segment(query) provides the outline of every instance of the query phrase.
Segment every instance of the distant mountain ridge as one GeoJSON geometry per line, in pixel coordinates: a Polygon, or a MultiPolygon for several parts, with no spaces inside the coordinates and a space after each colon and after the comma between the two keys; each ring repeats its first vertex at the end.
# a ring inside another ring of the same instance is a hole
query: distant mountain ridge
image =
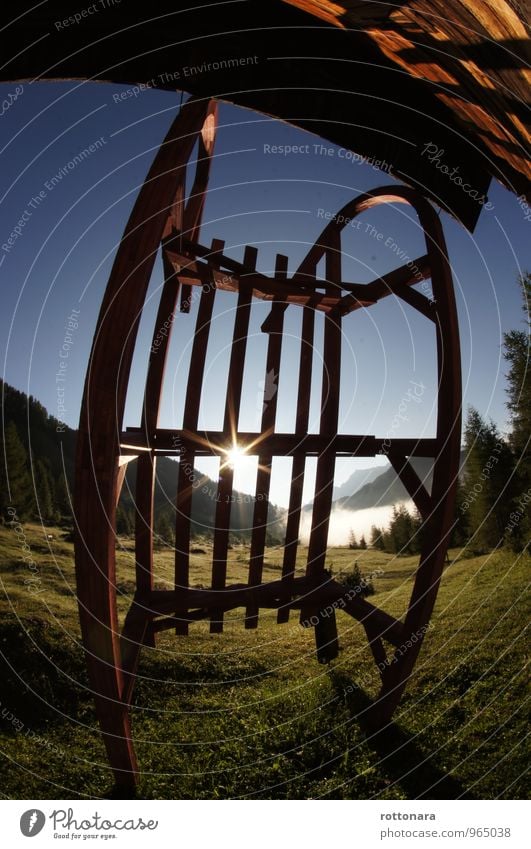
{"type": "MultiPolygon", "coordinates": [[[[333,501],[333,506],[345,510],[359,510],[382,506],[390,506],[396,503],[410,500],[410,496],[392,466],[384,470],[350,496],[342,497],[333,501]]],[[[430,492],[433,478],[433,466],[434,462],[432,458],[412,457],[410,462],[426,489],[430,492]]],[[[461,450],[460,465],[460,473],[462,475],[465,458],[465,452],[461,450]]]]}
{"type": "MultiPolygon", "coordinates": [[[[400,502],[410,500],[410,496],[391,465],[388,469],[384,470],[374,479],[363,486],[352,495],[338,499],[334,502],[334,506],[342,509],[359,510],[381,506],[388,506],[400,502]]],[[[429,458],[412,458],[411,464],[426,488],[430,491],[433,475],[433,460],[429,458]]]]}
{"type": "MultiPolygon", "coordinates": [[[[70,498],[73,491],[75,464],[75,448],[77,431],[63,424],[48,412],[38,400],[1,380],[0,391],[3,399],[0,413],[5,426],[12,422],[23,448],[21,462],[25,464],[26,486],[28,493],[28,510],[35,516],[41,512],[43,520],[52,521],[55,517],[70,518],[70,498]],[[51,502],[51,510],[42,511],[44,486],[39,487],[37,477],[32,481],[31,468],[41,470],[41,476],[46,474],[46,490],[51,502]],[[34,486],[40,488],[36,494],[34,486]]],[[[175,460],[160,456],[157,460],[154,500],[156,523],[165,517],[164,523],[174,526],[175,508],[179,465],[175,460]]],[[[195,480],[192,504],[192,533],[209,535],[214,525],[217,502],[217,483],[194,469],[190,476],[191,480],[195,480]]],[[[128,466],[118,506],[118,532],[131,532],[134,528],[135,515],[134,500],[137,461],[132,459],[128,466]]],[[[247,540],[252,530],[255,497],[245,493],[234,492],[231,510],[231,531],[247,540]]],[[[270,504],[268,515],[268,537],[276,537],[284,523],[285,511],[270,504]]]]}
{"type": "MultiPolygon", "coordinates": [[[[217,505],[217,482],[195,469],[190,473],[190,484],[192,488],[192,533],[197,536],[202,535],[211,536],[215,523],[215,517],[217,505]]],[[[165,513],[173,522],[179,470],[178,462],[167,457],[157,457],[154,503],[156,513],[165,513]]],[[[235,491],[231,501],[230,530],[236,535],[240,535],[243,539],[248,540],[252,532],[255,497],[249,494],[235,491]]],[[[128,464],[120,501],[120,509],[134,514],[134,497],[136,482],[136,459],[128,464]]],[[[270,503],[268,511],[268,537],[272,538],[279,534],[284,523],[285,511],[270,503]]]]}
{"type": "Polygon", "coordinates": [[[341,498],[352,496],[364,486],[372,482],[386,470],[384,466],[371,466],[355,470],[345,482],[339,486],[335,486],[333,492],[333,500],[335,501],[341,498]]]}

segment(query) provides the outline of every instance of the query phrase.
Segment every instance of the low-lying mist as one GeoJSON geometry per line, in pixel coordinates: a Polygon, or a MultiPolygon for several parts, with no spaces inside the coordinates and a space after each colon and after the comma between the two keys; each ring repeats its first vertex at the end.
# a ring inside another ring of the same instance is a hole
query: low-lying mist
{"type": "MultiPolygon", "coordinates": [[[[348,545],[351,531],[353,531],[358,542],[361,536],[365,536],[367,544],[370,540],[370,532],[373,525],[384,529],[390,524],[393,508],[392,504],[379,507],[375,507],[354,511],[335,507],[331,514],[328,541],[329,546],[339,546],[348,545]]],[[[311,511],[304,511],[301,520],[301,541],[307,545],[311,528],[311,511]]],[[[403,502],[410,513],[414,511],[414,505],[412,500],[403,502]]]]}

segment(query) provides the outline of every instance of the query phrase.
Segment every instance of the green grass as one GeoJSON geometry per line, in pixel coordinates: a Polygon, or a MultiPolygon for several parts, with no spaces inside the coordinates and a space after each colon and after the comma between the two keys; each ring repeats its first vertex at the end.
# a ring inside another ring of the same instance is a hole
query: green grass
{"type": "MultiPolygon", "coordinates": [[[[454,550],[442,582],[435,613],[412,679],[388,732],[370,736],[363,723],[364,710],[377,689],[377,674],[360,625],[339,612],[340,656],[328,668],[315,661],[313,632],[299,627],[295,614],[287,625],[277,626],[273,612],[264,611],[257,631],[244,631],[241,609],[228,615],[224,635],[210,635],[205,623],[194,625],[187,639],[166,632],[158,637],[157,649],[144,649],[133,704],[133,729],[142,776],[138,795],[147,798],[458,798],[525,798],[526,687],[524,626],[529,617],[525,594],[530,558],[502,550],[484,557],[466,558],[454,550]]],[[[40,527],[32,524],[23,527],[38,571],[32,577],[41,593],[31,594],[25,582],[32,574],[21,558],[20,541],[10,528],[0,527],[4,595],[0,633],[0,647],[4,656],[1,703],[1,776],[3,796],[10,798],[54,798],[101,797],[110,791],[112,782],[87,685],[76,610],[72,544],[54,527],[48,541],[40,527]]],[[[335,574],[358,562],[363,574],[372,574],[376,593],[370,600],[397,616],[403,615],[417,560],[370,551],[330,550],[329,560],[335,574]]],[[[118,555],[119,608],[122,616],[131,601],[135,557],[130,540],[124,540],[118,555]]],[[[208,585],[211,545],[197,543],[207,553],[192,555],[194,585],[208,585]]],[[[171,550],[156,551],[156,584],[171,587],[173,558],[171,550]]],[[[248,549],[237,545],[230,551],[229,580],[244,580],[248,549]]],[[[266,554],[265,579],[278,579],[282,552],[271,547],[266,554]]]]}

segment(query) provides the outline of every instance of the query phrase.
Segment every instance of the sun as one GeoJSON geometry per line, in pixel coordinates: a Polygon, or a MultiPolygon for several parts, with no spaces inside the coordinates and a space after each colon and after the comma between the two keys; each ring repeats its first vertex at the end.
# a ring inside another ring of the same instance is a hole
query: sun
{"type": "Polygon", "coordinates": [[[236,466],[240,460],[246,456],[246,452],[245,448],[241,446],[236,443],[234,443],[231,447],[225,450],[226,460],[226,464],[232,468],[236,466]]]}

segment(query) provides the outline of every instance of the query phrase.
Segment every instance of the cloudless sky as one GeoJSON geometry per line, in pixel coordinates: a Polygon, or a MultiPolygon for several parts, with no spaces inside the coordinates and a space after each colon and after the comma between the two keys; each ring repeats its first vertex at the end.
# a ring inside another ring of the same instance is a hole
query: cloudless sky
{"type": "MultiPolygon", "coordinates": [[[[153,157],[179,107],[180,94],[150,90],[117,102],[112,98],[127,87],[93,83],[69,82],[28,84],[0,118],[1,184],[0,193],[2,309],[0,313],[5,380],[39,399],[51,413],[76,428],[89,350],[103,293],[125,223],[153,157]],[[80,311],[66,359],[65,412],[59,411],[56,380],[68,319],[74,309],[80,311]],[[93,143],[98,149],[75,167],[67,168],[74,156],[93,143]],[[25,223],[8,251],[3,247],[22,217],[25,223]]],[[[345,158],[341,149],[324,143],[331,153],[314,152],[321,139],[256,113],[221,104],[214,162],[200,240],[207,246],[213,237],[226,239],[226,253],[239,260],[247,243],[259,247],[258,270],[272,274],[277,251],[288,255],[292,274],[325,225],[321,210],[334,213],[354,196],[371,188],[396,182],[384,172],[345,158]],[[270,152],[268,145],[308,145],[310,149],[288,155],[270,152]]],[[[514,196],[494,182],[488,195],[495,209],[483,212],[473,236],[445,213],[441,213],[456,285],[463,360],[464,405],[472,404],[506,430],[503,332],[522,325],[521,298],[516,276],[531,265],[531,226],[514,196]]],[[[356,312],[344,320],[340,431],[385,436],[412,381],[423,387],[421,402],[408,404],[408,422],[401,423],[399,436],[432,435],[434,427],[435,343],[432,324],[392,297],[370,309],[356,312]]],[[[360,229],[345,229],[343,279],[364,283],[403,263],[384,242],[388,237],[412,259],[426,251],[414,214],[404,204],[365,212],[360,229]]],[[[200,425],[215,429],[222,425],[225,386],[222,377],[229,358],[235,297],[218,293],[209,349],[200,425]]],[[[181,380],[186,374],[195,322],[196,302],[190,315],[177,315],[167,374],[160,426],[179,427],[182,414],[181,380]]],[[[243,430],[259,430],[267,337],[258,329],[269,308],[259,302],[253,308],[240,425],[243,430]]],[[[138,425],[148,353],[162,278],[159,256],[142,318],[124,424],[138,425]]],[[[292,430],[301,310],[293,305],[286,313],[286,337],[279,381],[278,430],[292,430]]],[[[318,318],[310,430],[318,430],[322,321],[318,318]]],[[[286,461],[279,461],[274,470],[272,500],[286,505],[286,461]]],[[[252,489],[253,460],[238,467],[236,484],[248,491],[252,489]]],[[[339,462],[337,483],[369,460],[339,462]]],[[[0,85],[2,101],[17,85],[0,85]]],[[[215,467],[207,462],[202,467],[215,475],[215,467]]]]}

